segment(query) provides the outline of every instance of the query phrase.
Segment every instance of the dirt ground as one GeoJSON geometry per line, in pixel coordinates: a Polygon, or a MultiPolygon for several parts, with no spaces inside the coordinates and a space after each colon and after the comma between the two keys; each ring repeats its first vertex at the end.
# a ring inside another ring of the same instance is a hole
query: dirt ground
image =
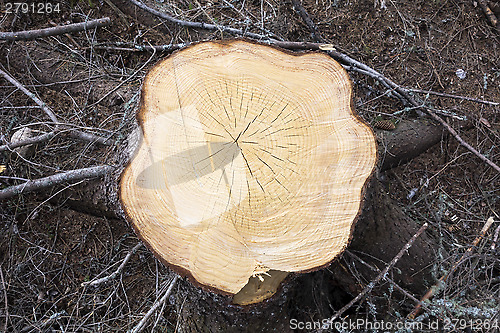
{"type": "MultiPolygon", "coordinates": [[[[162,45],[233,37],[226,32],[186,28],[160,19],[136,7],[127,0],[57,0],[59,13],[6,13],[7,2],[1,1],[0,31],[32,30],[109,16],[112,25],[85,32],[48,37],[30,41],[0,41],[0,66],[51,107],[63,123],[113,139],[112,147],[97,146],[74,140],[63,134],[39,145],[23,158],[12,152],[0,152],[0,166],[6,166],[0,174],[0,189],[60,171],[105,164],[119,165],[124,163],[118,152],[133,125],[140,86],[146,71],[168,52],[139,52],[136,45],[162,45]]],[[[105,276],[115,270],[129,251],[139,242],[126,221],[94,212],[85,213],[74,210],[60,186],[43,192],[17,196],[0,203],[0,332],[123,332],[135,326],[158,296],[167,270],[143,246],[133,255],[120,277],[96,288],[82,287],[82,282],[105,276]]],[[[303,0],[303,4],[323,37],[343,52],[377,70],[404,87],[469,97],[477,101],[439,96],[432,93],[413,92],[421,101],[441,114],[462,138],[494,162],[500,163],[500,106],[480,101],[500,102],[500,23],[496,29],[490,25],[477,1],[439,0],[418,1],[344,0],[303,0]]],[[[498,332],[500,299],[500,267],[498,235],[500,206],[500,175],[448,135],[440,143],[410,162],[382,173],[387,191],[418,224],[429,223],[428,233],[439,240],[433,272],[438,279],[467,251],[489,217],[493,216],[496,221],[467,258],[461,261],[442,292],[430,302],[434,312],[427,316],[497,322],[497,327],[468,327],[469,332],[498,332]]],[[[310,30],[288,1],[261,0],[181,1],[151,1],[144,2],[179,19],[225,25],[287,41],[313,41],[310,30]]],[[[350,72],[354,85],[356,110],[370,125],[381,119],[395,121],[419,117],[415,109],[405,105],[376,81],[358,73],[350,72]]],[[[0,145],[7,143],[13,133],[23,127],[46,132],[52,126],[44,112],[3,78],[0,83],[0,145]]],[[[392,295],[375,295],[377,307],[368,299],[352,310],[367,317],[390,320],[404,319],[414,306],[411,300],[392,295]]],[[[176,332],[176,305],[171,302],[151,320],[147,332],[176,332]]],[[[500,2],[492,1],[488,5],[500,18],[500,2]]],[[[86,182],[81,182],[68,188],[85,186],[86,182]]]]}

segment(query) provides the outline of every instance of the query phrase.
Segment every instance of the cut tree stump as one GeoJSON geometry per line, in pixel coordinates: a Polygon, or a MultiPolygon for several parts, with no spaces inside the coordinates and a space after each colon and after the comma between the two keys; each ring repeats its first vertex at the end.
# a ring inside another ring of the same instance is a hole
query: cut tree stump
{"type": "MultiPolygon", "coordinates": [[[[274,297],[257,305],[242,309],[231,305],[232,297],[223,296],[202,290],[184,281],[179,282],[179,287],[174,294],[181,331],[190,332],[234,331],[239,332],[275,331],[284,332],[289,331],[289,319],[294,318],[310,319],[311,312],[320,319],[329,317],[333,314],[331,306],[339,308],[349,300],[344,298],[349,294],[355,296],[360,290],[359,282],[340,262],[334,261],[328,270],[322,270],[307,274],[291,275],[282,283],[274,297]]],[[[368,189],[363,211],[356,225],[350,250],[362,252],[367,255],[362,258],[372,265],[379,267],[392,259],[392,254],[400,249],[417,228],[416,223],[408,218],[388,196],[383,186],[375,178],[368,189]]],[[[442,129],[424,120],[403,120],[392,132],[376,130],[379,146],[379,168],[386,169],[397,165],[417,156],[442,138],[442,129]]],[[[119,172],[100,181],[88,181],[82,186],[72,187],[57,196],[74,209],[100,216],[123,218],[123,213],[118,198],[117,187],[119,172]]],[[[394,278],[403,287],[418,293],[421,286],[431,279],[428,269],[414,275],[415,269],[426,268],[434,261],[433,240],[423,235],[411,249],[411,256],[404,256],[396,266],[400,269],[394,278]]],[[[356,269],[360,272],[358,277],[367,282],[375,275],[355,262],[356,269]]],[[[115,160],[129,160],[124,147],[115,160]]],[[[74,89],[79,90],[76,83],[74,89]]]]}
{"type": "Polygon", "coordinates": [[[354,112],[351,106],[352,88],[348,74],[334,59],[322,53],[292,54],[272,47],[240,40],[221,42],[204,42],[188,47],[158,63],[148,74],[143,85],[141,105],[138,115],[143,137],[134,157],[125,169],[120,182],[120,197],[127,217],[139,236],[160,259],[181,274],[189,276],[197,284],[226,294],[237,295],[235,302],[244,305],[259,302],[273,294],[288,272],[306,272],[324,267],[344,251],[349,241],[354,224],[359,214],[365,186],[377,162],[376,142],[373,132],[354,112]]]}

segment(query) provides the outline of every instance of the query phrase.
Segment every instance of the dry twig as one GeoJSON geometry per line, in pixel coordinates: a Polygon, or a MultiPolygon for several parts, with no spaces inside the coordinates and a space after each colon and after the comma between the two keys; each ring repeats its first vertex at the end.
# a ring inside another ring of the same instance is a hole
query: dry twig
{"type": "MultiPolygon", "coordinates": [[[[388,276],[387,275],[382,278],[392,285],[399,291],[404,295],[416,303],[416,304],[419,303],[419,300],[403,288],[392,279],[388,276]]],[[[346,249],[346,253],[350,256],[359,261],[360,263],[369,268],[373,271],[378,273],[382,272],[378,268],[371,265],[366,262],[358,256],[346,249]]],[[[423,305],[424,309],[429,310],[430,310],[424,303],[423,305]]]]}
{"type": "MultiPolygon", "coordinates": [[[[389,271],[401,258],[404,254],[413,244],[416,239],[427,229],[428,225],[426,222],[412,237],[403,247],[396,255],[386,267],[378,274],[376,278],[372,281],[351,301],[335,313],[332,317],[328,319],[325,326],[328,326],[332,323],[338,318],[346,311],[349,309],[358,301],[371,291],[380,280],[386,276],[389,271]]],[[[318,331],[323,333],[323,328],[318,331]]]]}
{"type": "Polygon", "coordinates": [[[496,102],[488,101],[474,98],[463,96],[449,94],[432,91],[409,88],[408,90],[412,92],[426,94],[434,95],[442,97],[457,99],[470,101],[483,104],[494,106],[499,106],[500,104],[500,103],[496,102]]]}
{"type": "Polygon", "coordinates": [[[318,31],[316,24],[313,21],[310,17],[308,13],[298,0],[292,0],[292,3],[294,8],[299,14],[302,18],[311,31],[313,39],[317,41],[322,41],[323,43],[324,39],[318,31]]]}
{"type": "Polygon", "coordinates": [[[0,40],[8,40],[12,41],[21,40],[30,40],[38,38],[59,35],[87,30],[98,27],[106,26],[111,23],[110,17],[104,17],[106,18],[97,19],[89,21],[55,27],[35,30],[14,32],[0,32],[0,40]]]}
{"type": "Polygon", "coordinates": [[[71,181],[75,181],[99,177],[111,172],[115,168],[111,166],[97,166],[86,168],[73,170],[53,175],[46,177],[28,181],[22,184],[8,187],[4,189],[0,190],[0,200],[6,199],[16,195],[55,186],[61,183],[71,181]]]}
{"type": "Polygon", "coordinates": [[[82,288],[83,287],[88,286],[93,287],[106,282],[115,278],[122,272],[125,266],[133,255],[137,252],[138,249],[143,245],[140,241],[136,246],[134,246],[123,260],[119,267],[111,274],[107,276],[93,281],[85,282],[81,283],[82,288]]]}
{"type": "MultiPolygon", "coordinates": [[[[438,122],[450,132],[460,144],[476,155],[477,157],[500,173],[500,167],[495,163],[482,154],[461,138],[459,134],[443,119],[437,115],[434,111],[424,105],[425,104],[420,103],[411,95],[409,90],[402,87],[372,68],[354,59],[343,53],[342,53],[335,50],[325,51],[333,57],[333,58],[342,63],[351,66],[350,70],[358,71],[375,79],[383,84],[390,89],[394,90],[394,93],[414,107],[418,109],[423,108],[431,118],[438,122]]],[[[315,27],[310,19],[305,21],[314,34],[315,27]]],[[[325,42],[327,41],[323,40],[321,41],[325,42]]],[[[303,11],[307,14],[304,9],[303,11]]]]}
{"type": "Polygon", "coordinates": [[[5,319],[4,328],[4,332],[7,332],[7,330],[9,315],[8,306],[7,289],[5,285],[5,282],[3,274],[3,270],[1,266],[0,267],[0,275],[2,286],[2,288],[4,292],[5,312],[5,319]]]}
{"type": "MultiPolygon", "coordinates": [[[[11,83],[34,101],[48,116],[54,123],[59,123],[59,121],[52,109],[45,103],[32,93],[18,81],[9,74],[1,69],[0,68],[0,73],[5,79],[11,83]]],[[[104,145],[110,145],[109,139],[98,136],[88,133],[76,130],[70,130],[70,135],[75,138],[81,140],[85,141],[98,143],[104,145]]],[[[58,125],[56,125],[56,130],[58,129],[58,125]]],[[[67,126],[63,126],[67,128],[67,126]]]]}
{"type": "Polygon", "coordinates": [[[485,235],[493,223],[495,218],[490,217],[485,223],[481,231],[479,237],[478,235],[472,244],[460,258],[459,260],[454,263],[449,271],[441,277],[435,285],[430,288],[420,301],[415,307],[413,311],[409,314],[408,318],[413,319],[418,315],[422,306],[424,302],[432,297],[436,294],[442,289],[446,282],[448,278],[458,267],[468,255],[470,255],[476,246],[481,240],[485,235]]]}
{"type": "Polygon", "coordinates": [[[52,131],[38,136],[32,137],[27,139],[14,142],[0,146],[0,152],[13,149],[24,146],[29,145],[35,144],[47,141],[51,139],[56,135],[56,131],[52,131]]]}
{"type": "Polygon", "coordinates": [[[179,25],[183,27],[189,28],[211,30],[217,30],[230,33],[230,34],[244,36],[259,40],[271,40],[271,38],[267,36],[259,34],[253,33],[230,27],[213,24],[206,23],[202,22],[197,22],[181,20],[173,17],[165,13],[161,12],[149,7],[143,3],[139,1],[135,0],[128,0],[133,4],[138,7],[154,15],[164,19],[168,21],[179,25]]]}
{"type": "Polygon", "coordinates": [[[133,329],[128,332],[130,333],[138,333],[142,331],[144,329],[145,325],[151,316],[156,310],[159,307],[164,304],[170,295],[179,277],[178,275],[175,275],[171,282],[170,283],[168,288],[164,294],[159,300],[155,302],[148,312],[145,315],[142,319],[133,329]]]}

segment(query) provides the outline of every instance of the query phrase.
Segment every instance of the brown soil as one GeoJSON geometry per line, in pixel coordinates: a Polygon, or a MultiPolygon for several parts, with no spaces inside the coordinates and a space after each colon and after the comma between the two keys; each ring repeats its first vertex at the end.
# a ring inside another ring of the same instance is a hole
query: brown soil
{"type": "MultiPolygon", "coordinates": [[[[82,283],[114,272],[127,252],[139,242],[125,220],[93,216],[70,209],[59,192],[63,188],[55,188],[45,192],[19,196],[0,204],[0,332],[6,327],[9,332],[68,331],[122,332],[132,328],[155,300],[168,272],[143,246],[134,256],[117,279],[96,288],[81,288],[82,283]]],[[[102,135],[112,135],[116,147],[120,147],[133,126],[139,88],[146,70],[166,54],[107,49],[102,47],[129,48],[135,45],[156,45],[232,37],[225,33],[188,29],[160,20],[134,6],[129,1],[61,0],[59,14],[5,14],[1,3],[0,31],[30,30],[110,16],[113,24],[95,31],[39,39],[34,41],[0,42],[0,66],[52,107],[62,121],[102,135]],[[101,101],[102,97],[127,78],[122,87],[101,101]],[[114,3],[120,11],[112,8],[108,3],[114,3]]],[[[500,102],[500,39],[498,30],[491,27],[476,1],[440,0],[424,1],[304,0],[303,4],[323,36],[342,51],[374,68],[402,86],[500,102]]],[[[430,223],[429,233],[439,241],[433,271],[437,279],[465,252],[490,216],[495,216],[496,222],[472,254],[460,264],[444,291],[432,302],[441,318],[483,319],[497,311],[500,301],[498,245],[491,249],[500,211],[499,174],[457,143],[452,137],[444,137],[440,143],[408,163],[380,174],[388,192],[414,220],[430,223]]],[[[311,41],[311,33],[289,1],[167,1],[144,1],[178,18],[226,25],[264,34],[271,32],[280,39],[292,41],[311,41]]],[[[36,147],[34,154],[23,160],[12,153],[0,153],[0,164],[7,167],[0,175],[0,189],[20,182],[17,178],[35,179],[60,171],[107,163],[120,164],[116,148],[103,148],[72,140],[62,135],[36,147]]],[[[468,101],[414,93],[427,104],[455,115],[446,118],[465,140],[497,164],[500,160],[500,107],[468,101]]],[[[356,73],[350,73],[355,89],[355,107],[369,124],[381,119],[409,119],[418,117],[415,110],[408,109],[374,80],[356,73]]],[[[21,126],[44,131],[50,128],[47,116],[19,91],[2,79],[0,93],[0,146],[21,126]]],[[[390,294],[372,294],[356,310],[356,315],[372,319],[402,320],[414,305],[391,288],[390,294]]],[[[177,325],[174,305],[167,305],[162,315],[153,319],[149,331],[174,332],[177,325]]],[[[297,311],[297,315],[320,320],[329,314],[315,314],[313,300],[309,308],[297,311]]],[[[490,2],[495,11],[499,3],[490,2]]]]}

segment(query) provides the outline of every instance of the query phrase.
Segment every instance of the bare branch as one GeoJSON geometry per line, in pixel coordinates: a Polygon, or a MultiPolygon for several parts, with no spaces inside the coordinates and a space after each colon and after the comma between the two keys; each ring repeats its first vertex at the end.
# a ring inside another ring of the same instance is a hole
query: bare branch
{"type": "Polygon", "coordinates": [[[150,309],[145,315],[142,319],[133,329],[128,332],[130,333],[138,333],[142,331],[144,329],[145,325],[149,319],[149,318],[156,310],[159,306],[163,305],[170,295],[179,277],[180,276],[176,275],[175,276],[170,283],[170,284],[164,295],[162,296],[160,300],[156,301],[150,309]]]}
{"type": "Polygon", "coordinates": [[[38,190],[57,185],[64,182],[75,181],[92,178],[99,177],[111,172],[115,168],[111,166],[96,166],[87,168],[73,170],[38,179],[28,181],[22,184],[13,186],[0,190],[0,200],[6,199],[19,194],[38,190]]]}
{"type": "Polygon", "coordinates": [[[125,266],[133,255],[137,252],[138,249],[142,246],[142,242],[139,242],[125,257],[119,267],[111,274],[107,276],[93,281],[84,282],[80,285],[83,287],[88,286],[92,287],[104,283],[117,277],[123,270],[125,266]]]}
{"type": "Polygon", "coordinates": [[[18,40],[30,40],[38,38],[52,36],[81,31],[88,30],[93,28],[105,26],[109,25],[111,21],[109,17],[104,17],[106,18],[97,19],[85,22],[78,23],[55,27],[43,29],[25,31],[15,32],[0,32],[0,40],[9,40],[13,41],[18,40]]]}
{"type": "Polygon", "coordinates": [[[4,332],[7,332],[8,323],[9,315],[8,305],[7,288],[5,284],[3,273],[3,269],[1,265],[0,267],[0,275],[2,286],[2,288],[4,292],[5,315],[4,332]]]}
{"type": "Polygon", "coordinates": [[[490,217],[485,223],[480,233],[476,238],[471,245],[466,251],[460,258],[460,259],[453,264],[449,271],[444,274],[438,281],[438,282],[431,287],[422,298],[419,303],[415,306],[414,310],[409,314],[408,318],[413,319],[418,315],[424,302],[429,299],[442,290],[442,288],[450,275],[455,271],[467,256],[471,254],[474,249],[481,240],[486,234],[494,222],[494,218],[490,217]]]}
{"type": "Polygon", "coordinates": [[[299,14],[302,18],[312,33],[312,37],[317,41],[324,41],[324,39],[318,31],[316,24],[314,23],[305,9],[298,0],[292,0],[292,3],[294,8],[299,14]]]}
{"type": "Polygon", "coordinates": [[[165,13],[161,12],[149,7],[143,3],[139,1],[135,0],[128,0],[133,4],[138,7],[154,15],[164,19],[168,21],[179,25],[183,27],[198,29],[213,30],[219,30],[223,32],[227,32],[234,35],[239,35],[248,37],[253,38],[259,40],[272,40],[269,36],[248,32],[238,29],[226,26],[212,24],[201,22],[197,22],[181,20],[173,17],[165,13]]]}
{"type": "MultiPolygon", "coordinates": [[[[399,261],[404,254],[413,244],[416,239],[427,229],[428,225],[426,222],[412,237],[398,253],[384,269],[378,274],[376,278],[367,285],[362,292],[357,295],[353,300],[339,310],[329,319],[328,318],[327,324],[330,325],[334,320],[338,318],[346,311],[350,308],[358,301],[374,288],[377,283],[383,278],[387,275],[388,271],[399,261]]],[[[322,328],[319,332],[323,332],[322,328]]]]}
{"type": "MultiPolygon", "coordinates": [[[[482,154],[461,138],[459,134],[444,120],[433,111],[421,103],[418,102],[410,93],[410,91],[400,86],[377,71],[370,67],[354,59],[343,53],[333,50],[325,51],[335,59],[340,62],[354,67],[354,69],[360,69],[365,74],[375,79],[383,84],[387,87],[394,90],[394,92],[403,98],[403,101],[407,101],[410,105],[418,109],[423,108],[429,116],[445,127],[455,138],[459,143],[473,153],[487,164],[500,173],[500,166],[499,166],[482,154]]],[[[315,25],[311,26],[306,19],[306,23],[310,28],[313,34],[315,25]]],[[[309,18],[309,23],[313,22],[309,18]]],[[[303,11],[307,14],[303,8],[302,6],[303,11]]]]}
{"type": "Polygon", "coordinates": [[[41,135],[29,138],[28,139],[7,144],[0,146],[0,152],[13,149],[24,146],[38,143],[50,140],[51,139],[56,135],[55,131],[53,131],[41,135]]]}
{"type": "MultiPolygon", "coordinates": [[[[48,116],[54,123],[59,123],[59,121],[53,110],[49,107],[41,100],[37,96],[31,92],[18,81],[9,74],[1,69],[0,70],[0,75],[2,76],[29,97],[37,104],[41,107],[41,108],[48,116]]],[[[110,145],[109,139],[108,139],[88,133],[83,132],[76,130],[71,130],[69,135],[77,139],[85,141],[94,142],[104,145],[110,145]]],[[[66,125],[62,127],[68,128],[66,125]]],[[[56,129],[59,127],[56,125],[56,129]]]]}
{"type": "Polygon", "coordinates": [[[442,97],[457,99],[465,100],[483,104],[495,106],[499,106],[500,104],[500,103],[484,100],[477,99],[469,97],[456,95],[449,94],[432,91],[409,88],[408,90],[412,92],[426,94],[434,95],[442,97]]]}

